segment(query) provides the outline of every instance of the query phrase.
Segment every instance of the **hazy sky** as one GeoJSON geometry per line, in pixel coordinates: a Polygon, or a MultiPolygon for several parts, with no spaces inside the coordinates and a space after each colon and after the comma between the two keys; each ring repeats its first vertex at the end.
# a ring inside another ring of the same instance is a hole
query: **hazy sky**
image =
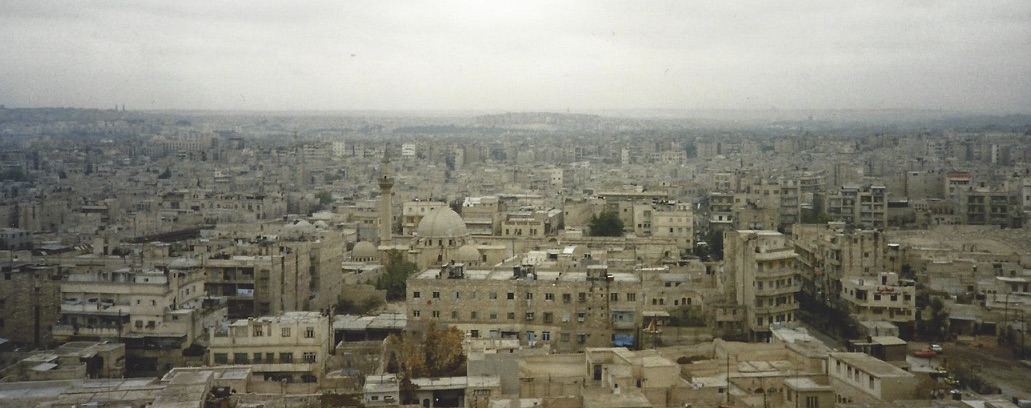
{"type": "Polygon", "coordinates": [[[395,1],[70,1],[0,0],[0,103],[12,107],[56,106],[145,109],[349,110],[383,109],[428,110],[453,109],[501,110],[696,109],[938,109],[1001,113],[1031,113],[1031,0],[974,1],[591,1],[419,2],[395,1]]]}

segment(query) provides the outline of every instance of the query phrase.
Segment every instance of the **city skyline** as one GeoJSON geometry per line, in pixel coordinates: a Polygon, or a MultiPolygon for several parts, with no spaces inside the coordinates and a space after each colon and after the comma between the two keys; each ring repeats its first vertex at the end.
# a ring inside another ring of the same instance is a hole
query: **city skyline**
{"type": "Polygon", "coordinates": [[[126,107],[135,110],[186,109],[237,110],[551,110],[555,111],[736,109],[755,110],[858,109],[908,109],[998,113],[1027,113],[1031,107],[1031,62],[1025,56],[1031,42],[1031,3],[1017,2],[906,4],[879,2],[843,5],[806,2],[773,5],[757,2],[712,5],[693,2],[659,2],[638,9],[627,3],[549,3],[407,2],[383,4],[368,2],[285,3],[84,3],[10,2],[0,5],[0,36],[8,46],[0,61],[0,103],[10,107],[64,106],[90,108],[126,107]]]}

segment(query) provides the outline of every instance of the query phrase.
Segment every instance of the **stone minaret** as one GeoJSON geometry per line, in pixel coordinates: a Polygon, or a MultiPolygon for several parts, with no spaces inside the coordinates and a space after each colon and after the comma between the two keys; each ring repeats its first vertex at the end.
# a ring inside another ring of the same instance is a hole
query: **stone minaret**
{"type": "Polygon", "coordinates": [[[388,158],[389,144],[384,150],[384,154],[381,163],[381,175],[378,181],[380,189],[380,195],[379,212],[380,216],[378,233],[381,246],[391,244],[392,216],[392,207],[391,202],[392,194],[391,190],[394,184],[394,180],[390,171],[390,163],[388,158]]]}

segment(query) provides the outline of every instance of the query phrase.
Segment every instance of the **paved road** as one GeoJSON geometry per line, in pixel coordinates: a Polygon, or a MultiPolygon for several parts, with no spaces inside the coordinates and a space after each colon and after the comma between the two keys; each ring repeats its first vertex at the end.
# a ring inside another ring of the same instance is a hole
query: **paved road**
{"type": "MultiPolygon", "coordinates": [[[[1008,400],[1015,395],[1024,399],[1031,398],[1031,367],[1016,360],[1012,352],[1008,348],[996,346],[994,337],[980,337],[976,343],[968,345],[953,342],[941,343],[945,350],[944,354],[933,359],[933,363],[943,364],[951,367],[959,364],[969,367],[984,379],[989,381],[1000,387],[1004,398],[1008,400]]],[[[908,347],[910,351],[928,348],[928,343],[920,342],[911,342],[908,347]]]]}

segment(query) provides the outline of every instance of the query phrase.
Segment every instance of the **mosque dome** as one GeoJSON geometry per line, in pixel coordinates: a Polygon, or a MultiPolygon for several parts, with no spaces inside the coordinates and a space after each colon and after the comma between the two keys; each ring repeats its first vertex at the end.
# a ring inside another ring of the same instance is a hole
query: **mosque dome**
{"type": "Polygon", "coordinates": [[[360,241],[353,246],[351,257],[355,259],[377,259],[379,255],[377,248],[374,244],[368,241],[360,241]]]}
{"type": "Polygon", "coordinates": [[[462,246],[458,249],[457,256],[457,261],[465,263],[470,262],[480,262],[480,254],[476,246],[472,244],[467,244],[462,246]]]}
{"type": "Polygon", "coordinates": [[[426,214],[420,222],[417,229],[417,233],[420,238],[424,237],[431,238],[458,237],[463,237],[468,236],[464,222],[460,215],[447,206],[442,206],[426,214]]]}

